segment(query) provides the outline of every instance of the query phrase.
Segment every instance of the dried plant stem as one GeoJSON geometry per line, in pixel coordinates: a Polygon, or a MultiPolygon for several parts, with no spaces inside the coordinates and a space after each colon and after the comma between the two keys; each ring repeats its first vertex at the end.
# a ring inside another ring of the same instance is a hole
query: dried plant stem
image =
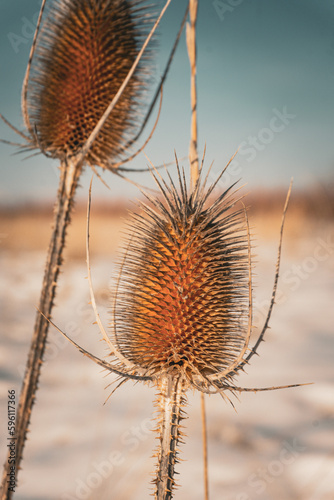
{"type": "Polygon", "coordinates": [[[183,384],[181,377],[166,376],[161,385],[161,393],[158,403],[161,411],[160,430],[160,444],[158,454],[159,460],[156,481],[156,491],[155,496],[156,500],[168,500],[172,498],[172,492],[175,484],[174,475],[177,451],[177,446],[181,439],[180,423],[182,419],[182,406],[184,405],[183,384]]]}
{"type": "Polygon", "coordinates": [[[191,172],[191,180],[193,189],[196,184],[199,174],[199,165],[197,147],[198,140],[197,139],[197,96],[196,75],[197,71],[196,66],[196,58],[197,54],[196,45],[196,26],[198,6],[198,0],[189,0],[189,7],[190,23],[187,24],[186,33],[186,38],[189,60],[190,60],[191,74],[191,135],[189,156],[191,172]]]}
{"type": "Polygon", "coordinates": [[[204,474],[204,499],[207,500],[209,499],[209,494],[208,471],[208,464],[207,441],[207,433],[206,416],[205,399],[205,395],[201,392],[201,406],[202,428],[202,432],[203,452],[204,474]]]}
{"type": "MultiPolygon", "coordinates": [[[[191,71],[191,135],[189,155],[190,165],[191,183],[193,190],[196,185],[199,176],[198,143],[197,107],[197,84],[196,80],[197,70],[196,28],[198,8],[198,0],[189,0],[189,6],[190,24],[187,24],[186,39],[191,71]]],[[[205,395],[201,392],[201,404],[203,447],[204,475],[204,482],[205,500],[208,500],[208,473],[207,450],[207,434],[205,408],[205,395]]]]}
{"type": "MultiPolygon", "coordinates": [[[[34,331],[29,351],[24,379],[19,399],[16,423],[16,479],[22,457],[32,409],[38,384],[46,342],[49,324],[46,318],[50,318],[55,296],[57,281],[62,261],[62,255],[65,244],[66,230],[69,223],[75,192],[81,169],[80,163],[61,163],[61,173],[54,218],[54,225],[49,247],[41,295],[38,309],[44,314],[37,313],[34,331]]],[[[13,493],[7,487],[8,474],[10,470],[10,465],[6,459],[2,481],[1,500],[11,500],[13,493]]]]}

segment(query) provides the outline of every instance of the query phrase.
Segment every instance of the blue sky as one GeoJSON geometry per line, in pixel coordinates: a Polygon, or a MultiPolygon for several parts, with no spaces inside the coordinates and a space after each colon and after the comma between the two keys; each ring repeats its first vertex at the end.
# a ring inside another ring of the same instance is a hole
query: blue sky
{"type": "MultiPolygon", "coordinates": [[[[225,178],[226,184],[240,178],[252,188],[267,186],[287,186],[292,175],[298,188],[333,180],[334,152],[334,0],[200,0],[198,24],[198,94],[199,150],[207,146],[206,167],[214,161],[213,172],[217,175],[239,146],[239,152],[225,178]]],[[[21,129],[20,93],[32,37],[32,25],[40,4],[40,0],[0,0],[0,59],[1,89],[0,112],[21,129]]],[[[189,66],[183,37],[165,88],[163,108],[158,128],[146,152],[154,164],[172,161],[175,149],[180,158],[187,155],[190,135],[189,66]]],[[[2,204],[54,199],[57,187],[57,162],[40,156],[25,160],[9,146],[0,145],[0,195],[2,204]]],[[[159,77],[188,0],[173,0],[159,30],[159,40],[154,77],[159,77]]],[[[95,182],[94,190],[97,196],[138,196],[137,189],[107,172],[102,175],[111,188],[111,193],[100,182],[95,182]]],[[[146,185],[152,185],[149,174],[131,174],[131,178],[146,185]]],[[[15,140],[15,135],[1,123],[0,137],[15,140]]],[[[139,168],[146,165],[147,159],[143,155],[130,166],[139,168]]],[[[91,176],[88,168],[81,179],[83,187],[87,186],[91,176]]],[[[82,188],[77,195],[86,199],[87,190],[82,188]]]]}

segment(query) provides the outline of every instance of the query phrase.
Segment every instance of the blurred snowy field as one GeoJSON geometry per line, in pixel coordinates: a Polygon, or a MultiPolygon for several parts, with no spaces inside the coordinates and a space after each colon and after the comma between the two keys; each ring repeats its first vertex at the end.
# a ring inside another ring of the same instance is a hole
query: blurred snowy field
{"type": "MultiPolygon", "coordinates": [[[[334,227],[324,224],[315,233],[284,242],[279,293],[265,341],[246,372],[236,381],[240,386],[255,387],[314,382],[305,387],[260,393],[242,393],[239,401],[234,400],[236,411],[218,395],[206,398],[208,422],[210,499],[218,500],[333,500],[334,494],[334,227]]],[[[129,382],[120,387],[104,405],[110,389],[104,389],[113,379],[79,353],[52,328],[50,335],[21,472],[15,500],[147,500],[151,492],[155,461],[152,456],[157,445],[156,435],[153,431],[155,388],[129,382]]],[[[7,391],[13,389],[19,394],[38,301],[45,259],[45,251],[11,251],[3,247],[0,257],[1,266],[0,437],[0,462],[5,461],[7,430],[7,391]]],[[[83,347],[100,356],[106,355],[89,303],[89,293],[84,259],[67,260],[61,276],[53,317],[55,322],[83,347]]],[[[185,421],[186,443],[180,447],[182,461],[177,468],[179,488],[174,496],[176,500],[203,500],[201,423],[199,394],[189,393],[187,413],[189,418],[185,421]]],[[[256,242],[255,295],[254,323],[261,327],[270,297],[274,274],[277,243],[271,240],[261,239],[256,242]]],[[[104,324],[108,324],[108,289],[114,263],[104,255],[92,259],[92,274],[98,305],[104,324]]]]}

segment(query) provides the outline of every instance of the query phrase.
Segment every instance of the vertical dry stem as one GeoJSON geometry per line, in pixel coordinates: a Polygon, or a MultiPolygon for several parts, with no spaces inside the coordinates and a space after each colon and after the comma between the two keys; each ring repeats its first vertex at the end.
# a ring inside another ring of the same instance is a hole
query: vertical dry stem
{"type": "Polygon", "coordinates": [[[182,405],[184,404],[183,389],[183,383],[180,377],[167,376],[162,383],[159,405],[161,413],[160,434],[160,446],[158,452],[158,467],[156,479],[156,489],[155,496],[156,500],[171,500],[175,482],[174,477],[177,450],[177,446],[180,441],[181,434],[180,427],[180,423],[182,419],[182,405]]]}
{"type": "MultiPolygon", "coordinates": [[[[55,207],[54,224],[53,231],[49,247],[41,295],[39,305],[39,309],[46,318],[50,318],[56,291],[57,280],[62,260],[62,255],[65,244],[66,229],[70,221],[70,215],[73,204],[75,191],[82,166],[77,163],[68,163],[61,164],[61,173],[57,201],[55,207]]],[[[49,325],[48,321],[38,312],[36,316],[34,331],[29,351],[24,379],[18,404],[16,423],[16,478],[20,466],[31,413],[39,378],[49,325]]],[[[13,492],[8,490],[7,483],[10,466],[6,459],[2,481],[1,500],[8,500],[12,498],[13,492]]]]}
{"type": "Polygon", "coordinates": [[[198,0],[189,0],[189,6],[190,24],[187,24],[186,33],[186,37],[189,60],[190,60],[191,74],[191,109],[192,113],[191,118],[191,135],[189,156],[190,162],[192,187],[194,187],[199,175],[199,167],[197,147],[197,98],[196,75],[197,72],[196,67],[196,26],[198,6],[198,0]]]}
{"type": "Polygon", "coordinates": [[[203,393],[201,393],[201,406],[202,426],[202,430],[203,452],[204,474],[204,496],[205,500],[209,500],[209,493],[208,472],[208,466],[207,443],[207,435],[206,414],[205,401],[205,397],[203,393]]]}
{"type": "MultiPolygon", "coordinates": [[[[199,177],[198,144],[197,107],[197,84],[196,80],[197,68],[196,30],[197,15],[198,9],[198,0],[189,0],[189,6],[190,24],[187,24],[186,40],[191,70],[191,108],[192,112],[191,119],[191,135],[189,155],[190,165],[191,183],[193,190],[199,177]]],[[[201,393],[202,423],[204,471],[204,478],[205,500],[208,500],[208,474],[207,451],[207,435],[206,426],[205,403],[205,397],[203,393],[201,393]]]]}

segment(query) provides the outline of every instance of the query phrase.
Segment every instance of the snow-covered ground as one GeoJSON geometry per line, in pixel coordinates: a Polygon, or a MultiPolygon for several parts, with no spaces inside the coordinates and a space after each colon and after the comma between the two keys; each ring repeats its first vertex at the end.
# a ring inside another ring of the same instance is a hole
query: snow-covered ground
{"type": "MultiPolygon", "coordinates": [[[[316,236],[306,237],[284,247],[279,294],[265,342],[247,370],[238,380],[238,384],[248,387],[260,387],[296,383],[315,383],[304,387],[254,394],[244,392],[235,403],[236,411],[218,395],[206,398],[208,419],[210,500],[333,500],[334,493],[334,228],[324,227],[316,236]]],[[[148,500],[156,461],[152,456],[157,445],[156,434],[152,432],[155,390],[151,387],[129,382],[118,389],[104,406],[109,391],[104,388],[112,381],[96,365],[81,355],[52,328],[38,393],[15,500],[111,500],[148,500]]],[[[4,250],[1,254],[1,375],[0,386],[1,438],[0,457],[1,463],[5,460],[7,431],[7,391],[14,389],[19,394],[42,279],[45,252],[11,252],[4,250]]],[[[61,278],[53,317],[55,322],[82,346],[102,357],[105,353],[89,304],[89,294],[84,261],[74,260],[65,265],[61,278]]],[[[180,486],[175,495],[176,500],[203,500],[200,396],[189,392],[185,444],[181,446],[178,482],[180,486]]],[[[258,241],[255,292],[255,324],[262,324],[271,290],[276,260],[276,245],[269,241],[258,241]]],[[[104,256],[92,261],[92,274],[99,308],[104,324],[108,324],[108,286],[113,264],[104,256]]]]}

